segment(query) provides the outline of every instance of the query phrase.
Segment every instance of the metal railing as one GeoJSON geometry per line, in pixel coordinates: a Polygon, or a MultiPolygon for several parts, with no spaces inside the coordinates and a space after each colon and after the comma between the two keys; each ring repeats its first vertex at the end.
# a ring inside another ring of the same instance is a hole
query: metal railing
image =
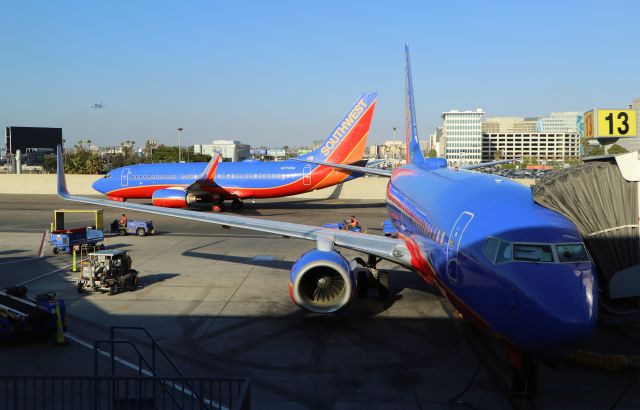
{"type": "MultiPolygon", "coordinates": [[[[117,368],[116,363],[121,363],[119,359],[116,355],[116,346],[126,346],[131,348],[135,352],[137,359],[137,369],[133,363],[128,363],[131,369],[135,369],[138,376],[144,376],[159,377],[156,356],[157,350],[176,374],[168,375],[164,374],[161,376],[178,377],[183,378],[182,373],[150,333],[144,327],[126,326],[110,326],[110,338],[106,340],[98,340],[94,341],[94,376],[99,376],[99,359],[100,355],[108,356],[111,366],[110,376],[115,377],[117,368]],[[151,361],[144,355],[137,344],[129,340],[119,340],[115,339],[116,330],[133,330],[144,334],[147,338],[151,346],[151,361]],[[100,348],[103,344],[110,347],[109,352],[100,348]]],[[[174,393],[175,386],[168,386],[165,382],[165,378],[159,378],[159,387],[163,389],[170,399],[174,401],[175,408],[183,409],[174,393]]],[[[181,387],[182,394],[188,394],[198,401],[202,396],[201,391],[190,384],[185,378],[184,383],[181,387]]]]}
{"type": "Polygon", "coordinates": [[[100,376],[78,377],[58,377],[22,376],[18,377],[0,376],[0,408],[10,410],[45,409],[49,410],[68,409],[89,410],[162,409],[195,409],[246,410],[250,409],[250,383],[248,379],[237,378],[221,379],[204,378],[124,377],[100,376]],[[196,397],[189,386],[195,386],[200,393],[196,397]]]}
{"type": "MultiPolygon", "coordinates": [[[[143,333],[147,338],[151,346],[151,358],[150,363],[152,372],[157,375],[158,371],[157,362],[156,358],[157,358],[156,352],[159,352],[160,356],[165,360],[178,376],[183,377],[182,373],[169,356],[150,333],[144,327],[130,326],[110,326],[110,340],[115,340],[116,331],[136,331],[139,333],[143,333]]],[[[93,370],[97,376],[97,368],[93,370]]],[[[115,376],[115,373],[111,374],[115,376]]]]}

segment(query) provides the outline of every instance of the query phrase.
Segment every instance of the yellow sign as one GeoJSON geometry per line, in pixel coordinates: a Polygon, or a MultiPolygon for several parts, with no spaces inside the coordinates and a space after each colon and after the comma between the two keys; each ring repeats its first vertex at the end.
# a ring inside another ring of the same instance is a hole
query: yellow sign
{"type": "Polygon", "coordinates": [[[596,109],[585,113],[584,117],[585,135],[586,138],[610,138],[633,137],[637,136],[637,114],[635,110],[603,109],[596,109]]]}

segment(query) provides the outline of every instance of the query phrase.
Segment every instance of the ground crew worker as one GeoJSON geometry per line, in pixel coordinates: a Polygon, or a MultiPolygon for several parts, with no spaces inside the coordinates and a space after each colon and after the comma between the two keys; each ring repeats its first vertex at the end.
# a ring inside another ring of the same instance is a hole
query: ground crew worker
{"type": "Polygon", "coordinates": [[[351,227],[355,228],[359,226],[359,223],[355,216],[352,215],[350,218],[351,218],[350,223],[351,227]]]}
{"type": "Polygon", "coordinates": [[[121,218],[119,222],[120,226],[125,226],[126,228],[128,221],[128,219],[125,213],[123,213],[121,218]]]}

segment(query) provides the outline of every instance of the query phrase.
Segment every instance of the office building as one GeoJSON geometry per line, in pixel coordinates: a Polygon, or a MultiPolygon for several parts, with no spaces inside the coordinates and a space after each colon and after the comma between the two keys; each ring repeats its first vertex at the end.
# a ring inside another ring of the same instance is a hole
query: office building
{"type": "Polygon", "coordinates": [[[443,122],[444,153],[450,165],[476,164],[482,161],[482,124],[485,112],[480,108],[474,111],[465,111],[451,110],[442,114],[443,122]]]}
{"type": "Polygon", "coordinates": [[[482,133],[514,132],[514,126],[516,123],[520,123],[524,121],[524,117],[487,117],[485,121],[482,125],[482,133]]]}
{"type": "Polygon", "coordinates": [[[214,152],[219,152],[221,156],[221,160],[236,162],[251,158],[251,148],[248,144],[243,144],[239,141],[231,140],[214,140],[212,144],[198,144],[194,145],[194,153],[209,155],[213,156],[214,152]]]}
{"type": "Polygon", "coordinates": [[[537,132],[545,133],[554,132],[579,132],[583,113],[579,112],[551,112],[549,117],[540,118],[537,122],[537,132]]]}

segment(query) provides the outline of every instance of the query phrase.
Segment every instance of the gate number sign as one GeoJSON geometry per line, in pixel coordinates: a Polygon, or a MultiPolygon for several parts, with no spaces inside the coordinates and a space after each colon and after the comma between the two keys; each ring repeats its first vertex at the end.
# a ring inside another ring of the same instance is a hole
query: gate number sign
{"type": "Polygon", "coordinates": [[[633,137],[637,136],[637,114],[635,110],[603,109],[595,109],[584,113],[585,138],[610,138],[633,137]]]}

